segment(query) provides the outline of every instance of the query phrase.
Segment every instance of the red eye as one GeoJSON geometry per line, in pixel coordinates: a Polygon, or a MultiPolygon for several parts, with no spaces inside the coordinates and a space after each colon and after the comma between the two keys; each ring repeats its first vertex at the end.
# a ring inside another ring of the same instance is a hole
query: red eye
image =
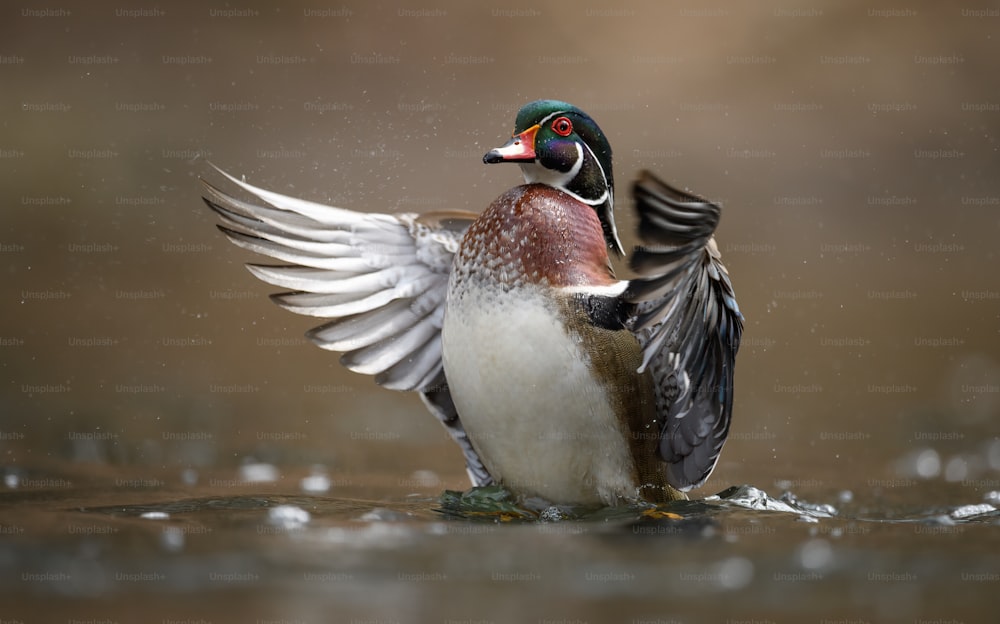
{"type": "Polygon", "coordinates": [[[551,127],[554,132],[564,137],[571,134],[573,130],[572,122],[566,117],[558,117],[552,122],[551,127]]]}

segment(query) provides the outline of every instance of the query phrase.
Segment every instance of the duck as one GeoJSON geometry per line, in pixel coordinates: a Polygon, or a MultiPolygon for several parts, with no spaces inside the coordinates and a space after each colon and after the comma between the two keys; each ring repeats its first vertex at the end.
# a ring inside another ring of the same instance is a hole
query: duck
{"type": "Polygon", "coordinates": [[[732,419],[735,362],[744,322],[714,235],[721,217],[721,206],[641,171],[632,184],[631,194],[638,218],[638,244],[627,259],[633,277],[618,279],[612,260],[626,255],[615,225],[612,150],[605,134],[589,114],[561,100],[536,100],[519,108],[510,139],[483,155],[485,164],[516,163],[524,181],[500,195],[481,213],[459,210],[395,213],[353,211],[265,190],[216,168],[219,175],[244,198],[203,180],[203,200],[218,214],[220,231],[235,245],[279,262],[246,266],[259,280],[287,290],[271,298],[288,311],[324,319],[306,335],[318,347],[341,353],[341,364],[388,389],[415,392],[461,448],[473,487],[501,486],[521,499],[556,505],[605,506],[670,503],[705,484],[718,462],[732,419]]]}

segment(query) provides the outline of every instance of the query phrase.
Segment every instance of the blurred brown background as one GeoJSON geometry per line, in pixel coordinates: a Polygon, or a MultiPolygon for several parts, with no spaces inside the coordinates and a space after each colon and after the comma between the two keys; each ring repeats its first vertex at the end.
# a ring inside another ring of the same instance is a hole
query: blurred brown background
{"type": "Polygon", "coordinates": [[[178,482],[183,468],[224,473],[252,457],[292,470],[322,463],[346,485],[413,488],[413,471],[431,469],[442,478],[426,491],[466,486],[460,454],[415,396],[383,391],[300,338],[316,320],[293,316],[267,301],[272,288],[258,282],[240,266],[254,257],[226,243],[200,199],[199,176],[218,181],[207,161],[264,188],[365,211],[479,210],[520,178],[516,167],[484,167],[480,155],[506,140],[519,105],[543,97],[572,101],[598,119],[616,151],[620,231],[633,230],[627,183],[641,167],[725,204],[718,240],[747,320],[738,364],[735,419],[728,447],[704,494],[732,484],[911,493],[923,479],[952,484],[955,499],[972,503],[999,486],[1000,334],[996,241],[1000,233],[998,12],[993,3],[919,3],[907,9],[870,2],[815,2],[800,6],[769,0],[751,3],[434,3],[403,8],[388,3],[170,4],[160,7],[101,1],[62,9],[48,4],[7,6],[0,21],[0,266],[4,275],[0,292],[0,460],[7,472],[59,467],[72,475],[121,466],[130,475],[178,482]]]}

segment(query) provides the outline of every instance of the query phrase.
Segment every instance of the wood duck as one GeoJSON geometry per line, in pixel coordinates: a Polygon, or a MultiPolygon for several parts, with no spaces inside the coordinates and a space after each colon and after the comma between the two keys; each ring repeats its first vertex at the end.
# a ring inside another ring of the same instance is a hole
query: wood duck
{"type": "Polygon", "coordinates": [[[512,139],[483,156],[484,163],[519,163],[526,183],[503,193],[481,214],[458,211],[388,214],[354,212],[263,190],[219,171],[252,198],[239,200],[205,182],[205,201],[222,217],[220,228],[234,244],[281,261],[280,265],[249,264],[248,269],[261,280],[292,291],[272,296],[279,305],[294,312],[328,319],[306,335],[322,348],[343,352],[342,364],[390,389],[416,391],[461,447],[473,485],[499,484],[521,497],[568,505],[608,505],[681,499],[704,483],[716,465],[731,423],[734,363],[742,331],[742,317],[713,235],[720,218],[718,205],[672,187],[644,171],[632,186],[642,243],[630,257],[635,279],[617,280],[608,254],[623,254],[613,218],[614,193],[611,147],[593,118],[565,101],[541,100],[526,104],[517,115],[512,139]]]}

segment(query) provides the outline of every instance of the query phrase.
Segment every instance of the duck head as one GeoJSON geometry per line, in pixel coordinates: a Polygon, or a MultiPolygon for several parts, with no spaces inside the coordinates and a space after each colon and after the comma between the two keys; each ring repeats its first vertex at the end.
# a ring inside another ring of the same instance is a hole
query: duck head
{"type": "Polygon", "coordinates": [[[590,116],[573,105],[558,100],[537,100],[522,107],[517,115],[512,138],[502,146],[491,150],[483,156],[484,163],[512,162],[520,164],[526,183],[546,184],[562,191],[593,208],[599,217],[608,248],[619,255],[624,252],[616,230],[613,213],[614,198],[611,148],[602,130],[590,116]]]}

